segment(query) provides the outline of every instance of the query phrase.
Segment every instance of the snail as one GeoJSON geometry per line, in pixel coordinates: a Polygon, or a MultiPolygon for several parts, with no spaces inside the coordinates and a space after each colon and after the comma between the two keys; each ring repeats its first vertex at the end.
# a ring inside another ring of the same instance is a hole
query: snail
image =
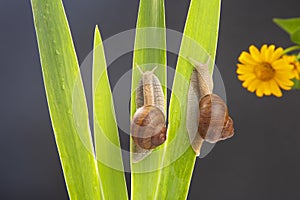
{"type": "Polygon", "coordinates": [[[150,154],[152,150],[165,142],[167,129],[166,128],[166,122],[165,105],[164,96],[161,84],[158,78],[154,74],[156,67],[153,70],[144,72],[137,66],[138,69],[142,75],[142,77],[139,81],[138,86],[136,92],[136,107],[137,109],[131,121],[131,127],[130,125],[131,135],[134,143],[133,147],[133,162],[137,162],[143,159],[150,154]]]}
{"type": "Polygon", "coordinates": [[[224,140],[233,136],[234,134],[233,122],[232,118],[228,114],[228,109],[226,103],[217,95],[212,93],[213,87],[213,81],[208,69],[208,65],[210,60],[208,59],[207,63],[202,64],[191,58],[187,57],[188,61],[189,61],[194,65],[194,69],[191,76],[190,85],[188,94],[187,117],[187,128],[189,135],[192,147],[196,154],[199,155],[201,146],[204,141],[211,143],[215,143],[219,141],[224,140]]]}

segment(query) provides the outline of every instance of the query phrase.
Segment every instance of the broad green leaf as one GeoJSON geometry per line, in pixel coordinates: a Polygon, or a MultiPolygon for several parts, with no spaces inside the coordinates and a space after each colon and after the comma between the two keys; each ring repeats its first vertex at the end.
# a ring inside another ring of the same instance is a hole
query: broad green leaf
{"type": "Polygon", "coordinates": [[[300,18],[296,18],[284,19],[275,18],[273,19],[274,23],[275,23],[280,27],[287,32],[287,33],[292,34],[298,29],[300,28],[300,18]]]}
{"type": "MultiPolygon", "coordinates": [[[[136,91],[135,91],[141,76],[140,72],[136,69],[136,65],[140,66],[143,71],[151,70],[156,66],[155,74],[158,78],[163,86],[163,90],[165,95],[165,103],[166,101],[166,41],[164,7],[164,0],[140,0],[138,16],[134,51],[133,66],[132,87],[131,110],[131,117],[135,113],[136,109],[135,99],[136,91]]],[[[154,150],[150,155],[143,160],[137,163],[131,163],[132,177],[131,181],[132,183],[131,191],[132,199],[154,199],[155,193],[159,178],[159,169],[161,165],[163,150],[163,145],[154,150]]],[[[133,148],[133,142],[131,139],[131,151],[133,148]]]]}
{"type": "Polygon", "coordinates": [[[193,67],[185,58],[190,57],[203,63],[207,61],[208,57],[205,53],[199,46],[203,48],[207,52],[210,57],[210,62],[209,69],[212,71],[215,58],[218,33],[220,9],[220,0],[191,0],[190,6],[187,18],[183,37],[180,50],[180,56],[177,63],[176,72],[173,85],[170,106],[168,136],[167,142],[165,146],[165,151],[163,163],[164,167],[161,172],[161,177],[156,194],[156,199],[186,199],[195,162],[196,156],[190,145],[186,125],[187,96],[188,94],[189,82],[193,67]]]}
{"type": "Polygon", "coordinates": [[[299,44],[300,44],[300,25],[299,27],[296,31],[291,34],[291,39],[294,43],[299,44]]]}
{"type": "Polygon", "coordinates": [[[290,35],[291,41],[297,44],[300,44],[300,18],[281,19],[276,18],[272,20],[280,27],[284,30],[290,35]]]}
{"type": "Polygon", "coordinates": [[[106,68],[106,63],[103,45],[100,33],[97,26],[95,30],[94,40],[93,63],[93,99],[94,121],[94,128],[96,155],[98,165],[100,180],[101,178],[104,199],[116,199],[121,200],[128,199],[123,165],[117,125],[116,122],[113,100],[106,68]]]}
{"type": "Polygon", "coordinates": [[[31,0],[32,7],[41,62],[44,82],[48,104],[51,119],[58,150],[69,195],[70,199],[101,199],[101,184],[99,179],[97,166],[93,152],[93,148],[89,126],[87,106],[78,63],[68,23],[61,0],[31,0]]]}

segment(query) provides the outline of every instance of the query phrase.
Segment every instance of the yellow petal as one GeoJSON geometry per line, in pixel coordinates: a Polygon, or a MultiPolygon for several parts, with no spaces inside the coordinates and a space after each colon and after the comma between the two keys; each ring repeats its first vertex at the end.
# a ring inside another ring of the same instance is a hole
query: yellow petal
{"type": "Polygon", "coordinates": [[[268,96],[271,95],[271,91],[269,83],[269,81],[267,82],[263,82],[263,84],[264,94],[268,96]]]}
{"type": "Polygon", "coordinates": [[[290,70],[288,71],[276,71],[275,76],[281,79],[292,79],[294,76],[293,72],[290,70]]]}
{"type": "Polygon", "coordinates": [[[259,85],[256,91],[256,95],[259,97],[262,97],[263,95],[263,90],[262,85],[259,85]]]}
{"type": "Polygon", "coordinates": [[[279,47],[281,48],[277,48],[273,54],[271,58],[270,62],[273,62],[281,57],[283,52],[283,48],[279,47]]]}
{"type": "Polygon", "coordinates": [[[257,88],[261,81],[257,79],[254,80],[249,84],[248,89],[250,92],[254,92],[257,88]]]}
{"type": "Polygon", "coordinates": [[[238,59],[239,61],[240,62],[244,64],[249,64],[254,65],[258,63],[253,59],[249,53],[244,51],[245,52],[242,52],[238,59]]]}
{"type": "Polygon", "coordinates": [[[253,45],[252,44],[249,48],[250,53],[253,59],[257,62],[261,62],[262,60],[261,55],[258,49],[253,45]]]}
{"type": "Polygon", "coordinates": [[[295,67],[294,66],[290,64],[283,59],[278,59],[280,60],[277,60],[272,63],[272,67],[277,70],[291,70],[295,67]]]}
{"type": "Polygon", "coordinates": [[[267,51],[266,52],[266,61],[271,61],[272,55],[274,54],[275,46],[276,45],[270,45],[267,51]]]}
{"type": "Polygon", "coordinates": [[[277,79],[275,79],[276,82],[280,87],[281,88],[285,90],[291,90],[291,89],[294,84],[291,80],[291,83],[287,84],[284,82],[280,81],[277,79]]]}
{"type": "Polygon", "coordinates": [[[262,59],[264,61],[269,61],[267,60],[266,59],[267,55],[266,57],[267,49],[267,45],[263,45],[260,50],[262,59]]]}
{"type": "Polygon", "coordinates": [[[291,90],[291,87],[289,86],[284,85],[280,84],[279,83],[280,88],[284,89],[285,90],[291,90]]]}
{"type": "Polygon", "coordinates": [[[283,59],[290,63],[292,63],[296,61],[296,56],[292,55],[285,55],[284,54],[283,59]]]}
{"type": "Polygon", "coordinates": [[[300,63],[298,62],[296,62],[295,65],[295,67],[298,72],[299,74],[300,72],[300,63]]]}
{"type": "Polygon", "coordinates": [[[294,74],[294,76],[298,81],[300,77],[299,76],[299,75],[298,71],[294,70],[293,72],[294,74]]]}
{"type": "Polygon", "coordinates": [[[244,81],[242,85],[243,87],[247,88],[251,82],[254,82],[252,81],[256,78],[254,76],[253,78],[249,78],[244,81]]]}
{"type": "Polygon", "coordinates": [[[277,83],[281,83],[287,86],[293,86],[294,85],[293,81],[292,81],[289,79],[283,78],[279,76],[275,76],[274,78],[277,83]]]}
{"type": "Polygon", "coordinates": [[[273,94],[277,97],[281,97],[282,95],[282,93],[278,86],[274,80],[271,80],[270,82],[270,86],[273,94]]]}
{"type": "Polygon", "coordinates": [[[252,79],[256,77],[255,76],[254,74],[242,74],[244,75],[239,75],[238,78],[239,80],[244,81],[248,79],[252,79]]]}
{"type": "Polygon", "coordinates": [[[236,73],[240,74],[253,73],[254,67],[250,65],[247,65],[237,64],[238,68],[237,67],[236,73]]]}

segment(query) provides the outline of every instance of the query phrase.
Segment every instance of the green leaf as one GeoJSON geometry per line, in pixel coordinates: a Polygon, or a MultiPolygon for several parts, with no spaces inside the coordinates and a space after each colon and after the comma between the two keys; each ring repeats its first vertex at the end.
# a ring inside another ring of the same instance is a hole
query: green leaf
{"type": "MultiPolygon", "coordinates": [[[[161,82],[165,96],[165,103],[166,101],[166,41],[164,7],[164,0],[140,0],[138,16],[134,51],[133,66],[132,87],[131,110],[131,115],[132,117],[136,110],[135,98],[136,92],[135,90],[141,77],[141,73],[136,69],[136,65],[140,66],[143,71],[152,70],[155,66],[159,67],[155,70],[155,74],[161,82]]],[[[162,161],[163,145],[154,150],[150,155],[143,160],[137,163],[131,163],[132,177],[132,184],[131,191],[132,199],[154,199],[155,193],[159,178],[159,170],[162,161]]],[[[133,142],[131,139],[131,151],[133,148],[133,142]]]]}
{"type": "Polygon", "coordinates": [[[211,58],[209,69],[212,71],[215,58],[218,33],[220,10],[220,0],[191,0],[191,1],[184,32],[184,37],[182,40],[180,52],[180,56],[178,60],[176,70],[170,103],[170,109],[169,117],[170,121],[168,131],[168,137],[164,156],[163,165],[168,167],[163,168],[161,172],[161,178],[156,195],[156,199],[186,199],[195,162],[196,156],[190,144],[186,127],[187,96],[188,94],[189,82],[193,67],[186,59],[187,57],[191,57],[200,62],[205,63],[208,58],[204,51],[200,48],[196,47],[203,47],[211,58]],[[195,45],[195,41],[198,45],[200,46],[195,45]]]}
{"type": "Polygon", "coordinates": [[[123,165],[117,125],[116,122],[113,100],[106,68],[106,63],[103,45],[100,33],[97,26],[95,30],[94,40],[93,63],[93,99],[94,121],[94,129],[96,153],[100,179],[101,179],[104,197],[104,199],[116,199],[121,200],[128,199],[123,165]]]}
{"type": "Polygon", "coordinates": [[[49,110],[57,146],[70,199],[101,199],[100,181],[98,175],[98,171],[93,152],[93,148],[89,126],[87,106],[78,63],[70,31],[68,23],[61,0],[31,0],[40,56],[45,87],[49,110]]]}
{"type": "Polygon", "coordinates": [[[292,89],[296,89],[300,90],[300,80],[294,79],[293,78],[294,85],[292,89]]]}
{"type": "Polygon", "coordinates": [[[297,44],[300,44],[300,18],[296,18],[284,19],[275,18],[273,19],[274,23],[275,23],[290,35],[291,41],[297,44]]]}
{"type": "Polygon", "coordinates": [[[296,31],[291,34],[291,39],[294,43],[299,44],[300,44],[300,25],[299,27],[296,31]]]}
{"type": "Polygon", "coordinates": [[[275,23],[285,31],[289,34],[293,34],[296,30],[300,28],[300,18],[295,18],[285,19],[275,18],[273,19],[274,23],[275,23]]]}

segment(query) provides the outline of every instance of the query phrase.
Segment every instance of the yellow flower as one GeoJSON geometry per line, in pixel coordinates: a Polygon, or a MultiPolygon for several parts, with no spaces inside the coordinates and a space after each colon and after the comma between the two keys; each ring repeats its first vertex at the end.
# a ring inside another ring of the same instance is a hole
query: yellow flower
{"type": "Polygon", "coordinates": [[[293,65],[290,65],[287,61],[282,58],[283,48],[277,48],[276,50],[274,45],[266,46],[268,45],[263,45],[259,51],[255,46],[251,45],[249,48],[249,52],[242,52],[238,59],[241,64],[237,64],[238,68],[237,69],[238,79],[243,81],[243,87],[247,88],[251,92],[256,91],[256,96],[261,97],[264,95],[270,95],[272,94],[280,98],[282,95],[280,88],[286,90],[290,90],[294,83],[290,80],[295,76],[293,72],[293,65]]]}
{"type": "Polygon", "coordinates": [[[290,64],[293,65],[294,69],[293,67],[294,78],[297,78],[295,79],[300,80],[300,75],[299,77],[300,71],[300,63],[296,60],[296,56],[294,55],[284,55],[283,58],[284,59],[290,64]]]}

